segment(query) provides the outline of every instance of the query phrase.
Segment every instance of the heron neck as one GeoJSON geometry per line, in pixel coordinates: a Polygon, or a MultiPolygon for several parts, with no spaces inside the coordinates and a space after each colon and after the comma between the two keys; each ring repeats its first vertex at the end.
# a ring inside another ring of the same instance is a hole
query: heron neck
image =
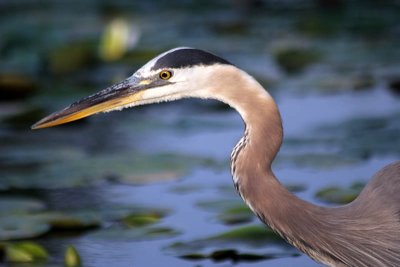
{"type": "Polygon", "coordinates": [[[310,254],[310,246],[307,240],[311,238],[318,240],[317,235],[323,235],[330,232],[329,225],[325,225],[322,219],[325,215],[327,209],[307,202],[300,199],[288,191],[276,178],[271,168],[272,163],[280,148],[283,138],[282,122],[279,111],[273,99],[258,82],[248,75],[245,79],[235,82],[223,98],[239,112],[246,126],[245,134],[232,153],[232,173],[236,188],[244,200],[259,218],[288,241],[303,251],[310,254]],[[322,231],[318,233],[313,231],[312,227],[317,227],[322,231]],[[308,229],[303,229],[303,225],[313,226],[308,229]],[[304,233],[304,237],[297,234],[304,233]],[[241,95],[237,95],[240,89],[241,95]]]}

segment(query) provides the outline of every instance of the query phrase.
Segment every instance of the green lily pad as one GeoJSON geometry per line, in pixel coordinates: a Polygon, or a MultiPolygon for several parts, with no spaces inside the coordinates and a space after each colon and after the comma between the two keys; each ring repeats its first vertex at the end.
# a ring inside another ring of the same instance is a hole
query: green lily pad
{"type": "Polygon", "coordinates": [[[5,217],[0,217],[0,241],[23,239],[27,239],[31,238],[38,237],[46,233],[51,229],[50,225],[35,218],[30,218],[26,216],[9,216],[5,217]]]}
{"type": "Polygon", "coordinates": [[[354,200],[359,194],[363,188],[365,184],[363,183],[357,183],[359,182],[355,183],[347,189],[333,186],[322,189],[317,192],[315,196],[320,200],[329,203],[341,204],[345,204],[350,202],[354,200]]]}
{"type": "Polygon", "coordinates": [[[340,154],[350,156],[357,159],[364,160],[369,158],[374,155],[393,155],[398,156],[400,153],[398,147],[400,147],[400,136],[398,133],[400,129],[400,113],[385,117],[361,118],[351,119],[337,125],[330,125],[324,126],[319,129],[320,133],[331,136],[336,139],[336,141],[340,147],[340,154]]]}
{"type": "Polygon", "coordinates": [[[67,267],[77,267],[81,266],[81,259],[79,254],[75,247],[71,245],[68,245],[66,249],[64,255],[64,266],[67,267]]]}
{"type": "Polygon", "coordinates": [[[315,50],[303,48],[289,47],[290,48],[281,49],[277,51],[275,57],[277,62],[286,72],[291,73],[296,73],[301,71],[307,66],[320,60],[321,58],[321,54],[315,50]]]}
{"type": "Polygon", "coordinates": [[[122,221],[126,226],[131,227],[141,227],[156,223],[160,221],[166,215],[164,212],[160,211],[149,211],[151,212],[143,213],[134,213],[130,214],[122,219],[122,221]]]}
{"type": "Polygon", "coordinates": [[[44,210],[47,206],[42,202],[36,199],[29,198],[25,197],[0,197],[0,214],[4,213],[11,214],[23,213],[32,212],[36,212],[44,210]]]}
{"type": "Polygon", "coordinates": [[[225,210],[217,216],[218,220],[222,222],[227,225],[239,224],[246,223],[253,221],[255,217],[254,213],[244,204],[242,204],[235,207],[230,208],[225,210]]]}
{"type": "Polygon", "coordinates": [[[75,230],[73,231],[91,229],[95,228],[100,227],[101,223],[101,219],[99,216],[92,212],[68,213],[50,212],[38,214],[34,217],[50,225],[52,230],[52,231],[63,230],[75,230]]]}
{"type": "Polygon", "coordinates": [[[216,200],[203,200],[196,203],[196,207],[197,206],[203,209],[211,211],[223,211],[227,209],[231,209],[237,207],[241,205],[244,205],[243,201],[238,197],[239,198],[214,199],[216,200]]]}
{"type": "Polygon", "coordinates": [[[69,74],[75,71],[77,71],[93,63],[96,59],[96,55],[94,51],[96,51],[96,43],[92,41],[83,40],[70,43],[65,43],[61,46],[55,47],[50,52],[48,56],[49,70],[51,72],[54,74],[69,74]]]}
{"type": "Polygon", "coordinates": [[[8,262],[21,262],[19,263],[27,262],[44,261],[48,259],[48,253],[45,248],[40,245],[36,243],[30,242],[25,241],[25,242],[14,243],[6,246],[6,258],[8,262]]]}
{"type": "Polygon", "coordinates": [[[225,232],[214,237],[209,238],[209,240],[224,240],[232,242],[242,242],[253,245],[263,244],[267,243],[272,242],[282,241],[282,239],[270,229],[263,225],[248,225],[225,232]]]}
{"type": "Polygon", "coordinates": [[[179,256],[190,254],[202,254],[201,251],[213,247],[230,249],[234,244],[239,245],[247,245],[245,246],[256,248],[270,244],[279,245],[279,246],[288,247],[287,243],[271,230],[265,226],[261,225],[248,225],[206,238],[185,242],[180,242],[174,243],[167,247],[166,249],[179,256]]]}
{"type": "Polygon", "coordinates": [[[5,188],[54,188],[77,187],[99,183],[105,180],[116,182],[132,184],[145,184],[163,181],[176,180],[183,176],[194,167],[203,164],[205,158],[171,154],[163,154],[151,155],[128,152],[124,153],[112,153],[89,156],[77,149],[60,148],[53,151],[42,151],[33,149],[28,153],[12,151],[5,153],[5,159],[1,155],[2,162],[9,162],[5,167],[10,166],[5,171],[1,186],[5,188]],[[30,161],[28,169],[20,166],[24,166],[30,161]],[[35,166],[34,172],[31,171],[31,166],[35,166]]]}
{"type": "Polygon", "coordinates": [[[221,222],[227,225],[246,223],[250,222],[254,220],[255,216],[252,212],[246,205],[238,196],[234,197],[233,193],[229,193],[231,196],[231,198],[222,199],[214,200],[207,200],[196,203],[199,207],[213,212],[217,212],[216,219],[221,222]]]}

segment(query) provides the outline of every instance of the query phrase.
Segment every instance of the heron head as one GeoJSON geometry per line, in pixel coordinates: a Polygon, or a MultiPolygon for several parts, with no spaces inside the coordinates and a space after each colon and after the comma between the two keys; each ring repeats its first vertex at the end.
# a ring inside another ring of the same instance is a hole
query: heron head
{"type": "Polygon", "coordinates": [[[97,113],[113,111],[135,106],[166,101],[170,101],[188,97],[195,97],[208,98],[207,91],[207,87],[214,72],[211,67],[222,65],[231,65],[229,62],[208,52],[196,49],[182,47],[170,50],[156,57],[150,61],[128,78],[97,93],[79,100],[62,110],[54,113],[42,119],[32,126],[32,129],[46,128],[62,124],[83,118],[97,113]]]}

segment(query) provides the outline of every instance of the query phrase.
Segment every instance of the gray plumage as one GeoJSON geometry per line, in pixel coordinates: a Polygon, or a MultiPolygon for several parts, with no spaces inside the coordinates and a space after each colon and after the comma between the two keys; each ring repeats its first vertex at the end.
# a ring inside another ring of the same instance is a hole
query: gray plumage
{"type": "Polygon", "coordinates": [[[119,85],[109,88],[78,102],[63,110],[47,117],[35,124],[32,128],[44,128],[64,123],[97,113],[134,106],[191,97],[215,99],[227,103],[239,112],[245,124],[245,134],[231,153],[232,164],[231,169],[235,186],[244,200],[258,217],[290,243],[317,261],[330,266],[380,266],[393,267],[400,266],[400,162],[390,164],[377,173],[353,202],[343,206],[331,208],[317,206],[299,199],[282,186],[271,169],[271,165],[281,145],[283,137],[282,123],[278,109],[273,99],[258,82],[249,75],[223,59],[204,51],[190,48],[176,48],[156,57],[119,85]],[[166,76],[159,75],[167,70],[166,76]]]}

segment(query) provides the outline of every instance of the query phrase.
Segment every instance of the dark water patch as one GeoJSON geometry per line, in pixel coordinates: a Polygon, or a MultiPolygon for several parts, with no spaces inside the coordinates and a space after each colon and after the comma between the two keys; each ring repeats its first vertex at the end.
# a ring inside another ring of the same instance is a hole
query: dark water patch
{"type": "Polygon", "coordinates": [[[2,120],[5,125],[14,129],[27,130],[29,125],[33,122],[37,120],[45,115],[45,111],[41,108],[37,107],[32,107],[24,109],[20,112],[13,115],[7,117],[2,120]]]}
{"type": "Polygon", "coordinates": [[[234,249],[228,249],[224,250],[216,250],[209,254],[186,254],[179,257],[186,260],[195,261],[199,261],[209,259],[215,262],[220,262],[229,261],[233,263],[248,262],[255,262],[265,260],[278,258],[283,257],[291,257],[299,255],[294,253],[287,253],[275,254],[271,253],[267,254],[245,253],[239,252],[234,249]]]}
{"type": "Polygon", "coordinates": [[[38,87],[37,81],[33,78],[27,75],[21,74],[10,74],[0,73],[0,101],[23,100],[37,93],[38,87]]]}
{"type": "Polygon", "coordinates": [[[391,81],[389,81],[388,87],[391,92],[397,96],[400,96],[400,77],[396,79],[392,79],[391,81]]]}

